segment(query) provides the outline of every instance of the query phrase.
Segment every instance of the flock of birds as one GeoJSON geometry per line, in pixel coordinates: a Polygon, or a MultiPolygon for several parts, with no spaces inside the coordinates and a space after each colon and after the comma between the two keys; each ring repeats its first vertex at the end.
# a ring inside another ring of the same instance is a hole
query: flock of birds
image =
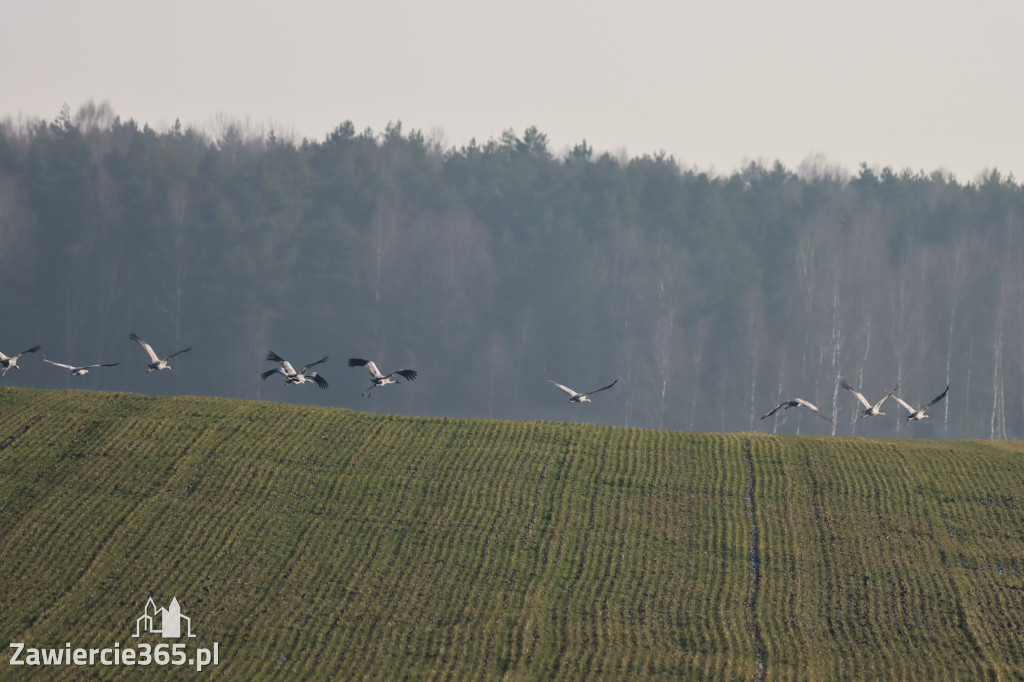
{"type": "MultiPolygon", "coordinates": [[[[909,413],[906,418],[907,421],[918,421],[929,418],[925,413],[928,408],[944,399],[949,391],[948,384],[943,392],[921,407],[916,409],[894,393],[898,390],[898,386],[889,391],[880,400],[873,404],[868,401],[862,393],[856,390],[845,381],[841,379],[839,385],[853,394],[864,408],[860,413],[858,420],[866,417],[887,415],[881,409],[883,405],[890,396],[909,413]]],[[[824,420],[831,421],[831,417],[823,413],[818,407],[806,400],[799,398],[786,400],[761,417],[762,420],[775,414],[780,410],[795,407],[805,407],[814,412],[824,420]]]]}
{"type": "MultiPolygon", "coordinates": [[[[285,377],[286,384],[295,385],[312,382],[317,384],[322,389],[326,389],[329,385],[325,378],[314,371],[310,372],[310,368],[328,361],[328,356],[303,366],[300,370],[296,371],[291,363],[271,350],[267,355],[266,360],[279,363],[280,367],[262,372],[260,376],[264,380],[275,374],[280,374],[285,377]]],[[[417,371],[410,369],[398,369],[386,375],[381,373],[374,362],[359,358],[349,358],[348,367],[365,366],[371,377],[371,387],[361,394],[366,397],[370,397],[374,388],[399,383],[391,377],[398,375],[409,381],[414,380],[418,375],[417,371]]]]}
{"type": "MultiPolygon", "coordinates": [[[[928,418],[926,411],[932,406],[945,398],[949,390],[948,384],[943,392],[921,407],[914,408],[895,393],[898,387],[893,388],[874,404],[870,403],[863,394],[841,379],[838,385],[852,393],[863,407],[858,418],[886,415],[881,408],[890,396],[908,412],[907,421],[919,421],[928,418]]],[[[311,368],[328,361],[328,356],[307,364],[297,371],[290,362],[271,350],[266,357],[267,361],[278,363],[278,367],[262,372],[259,377],[264,380],[276,374],[283,376],[287,385],[314,383],[321,389],[327,389],[329,385],[326,379],[311,368]]],[[[360,395],[368,398],[376,388],[399,383],[395,377],[401,377],[407,382],[417,379],[418,372],[404,367],[384,375],[373,361],[360,358],[349,358],[348,367],[365,367],[371,376],[371,386],[360,395]]],[[[179,355],[192,351],[190,346],[162,358],[156,353],[152,346],[132,331],[128,338],[139,344],[146,353],[150,361],[147,367],[147,372],[171,369],[169,361],[179,355]]],[[[824,420],[831,421],[831,417],[825,414],[814,404],[800,397],[784,401],[762,416],[762,420],[772,416],[780,411],[796,407],[804,407],[812,411],[824,420]]],[[[579,392],[548,378],[552,385],[569,395],[569,402],[577,404],[591,402],[589,396],[613,388],[617,383],[617,379],[610,384],[587,392],[579,392]]],[[[90,369],[116,366],[120,363],[101,363],[86,365],[75,365],[55,362],[43,357],[44,362],[69,371],[72,376],[81,376],[89,373],[90,369]]],[[[0,377],[4,377],[11,368],[19,369],[18,360],[21,356],[39,351],[42,346],[36,345],[12,356],[0,352],[0,377]]]]}
{"type": "MultiPolygon", "coordinates": [[[[306,383],[315,383],[321,389],[327,389],[329,385],[326,379],[311,368],[328,361],[327,355],[296,370],[290,362],[271,350],[266,357],[267,361],[278,363],[278,367],[262,372],[259,377],[264,380],[276,374],[283,376],[287,385],[300,385],[306,383]]],[[[375,388],[399,383],[395,377],[402,377],[406,382],[415,380],[419,373],[414,369],[402,368],[383,375],[374,361],[361,358],[349,358],[348,367],[365,367],[370,375],[372,385],[360,395],[369,398],[375,388]]],[[[149,343],[131,331],[129,339],[139,344],[146,353],[150,361],[147,367],[147,372],[172,369],[169,361],[179,355],[192,351],[191,347],[184,348],[164,357],[160,357],[149,343]]],[[[592,391],[581,393],[549,379],[552,384],[570,395],[570,403],[590,402],[589,395],[612,388],[617,383],[617,379],[608,385],[592,391]]],[[[9,357],[0,352],[0,377],[5,376],[10,368],[20,369],[17,361],[21,356],[39,351],[42,347],[37,345],[9,357]]],[[[45,362],[70,371],[71,376],[81,376],[89,373],[90,368],[117,366],[121,363],[100,363],[82,366],[55,362],[43,357],[45,362]]]]}
{"type": "MultiPolygon", "coordinates": [[[[290,362],[271,350],[265,360],[278,363],[279,367],[262,372],[259,377],[264,380],[273,375],[278,374],[282,375],[287,385],[300,385],[306,383],[315,383],[322,389],[326,389],[329,385],[325,378],[310,368],[328,361],[328,356],[307,364],[297,371],[290,362]]],[[[357,358],[349,358],[348,367],[366,366],[371,378],[371,387],[361,394],[366,397],[370,397],[374,388],[399,383],[393,378],[397,375],[408,381],[414,380],[418,375],[417,371],[410,369],[398,369],[386,375],[381,373],[374,361],[357,358]]],[[[147,365],[147,372],[173,369],[169,361],[177,356],[192,351],[190,346],[163,357],[159,356],[150,344],[132,331],[128,338],[139,344],[146,353],[150,361],[147,365]]],[[[24,355],[37,352],[41,349],[40,344],[11,356],[0,353],[0,379],[11,369],[19,369],[18,359],[24,355]]],[[[55,362],[43,357],[44,362],[68,370],[72,376],[81,376],[89,373],[90,369],[101,367],[113,367],[121,363],[100,363],[88,365],[74,365],[55,362]]],[[[577,397],[585,402],[586,394],[577,397]]]]}

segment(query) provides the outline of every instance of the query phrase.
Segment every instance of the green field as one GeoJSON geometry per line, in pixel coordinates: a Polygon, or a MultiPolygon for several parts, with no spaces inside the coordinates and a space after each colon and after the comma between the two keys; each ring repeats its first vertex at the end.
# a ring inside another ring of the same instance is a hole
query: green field
{"type": "MultiPolygon", "coordinates": [[[[147,678],[207,676],[237,679],[555,678],[890,679],[1024,679],[1024,444],[664,432],[574,424],[393,417],[335,409],[218,399],[2,388],[0,392],[0,632],[5,641],[41,648],[157,645],[160,636],[131,637],[148,597],[163,607],[177,597],[196,634],[187,647],[219,647],[219,663],[197,674],[187,667],[149,665],[147,678]]],[[[11,666],[8,647],[0,679],[138,676],[139,667],[11,666]]]]}

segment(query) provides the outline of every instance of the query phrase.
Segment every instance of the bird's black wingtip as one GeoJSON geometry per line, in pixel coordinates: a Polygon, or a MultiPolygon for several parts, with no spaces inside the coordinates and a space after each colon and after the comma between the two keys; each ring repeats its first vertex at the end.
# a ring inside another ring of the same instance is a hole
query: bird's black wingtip
{"type": "Polygon", "coordinates": [[[347,362],[349,367],[364,366],[369,363],[367,360],[358,358],[349,358],[347,362]]]}

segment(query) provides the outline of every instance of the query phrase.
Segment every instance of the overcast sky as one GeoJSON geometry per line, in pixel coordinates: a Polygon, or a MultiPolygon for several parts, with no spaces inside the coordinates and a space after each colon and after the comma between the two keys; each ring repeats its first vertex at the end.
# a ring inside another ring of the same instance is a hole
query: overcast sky
{"type": "Polygon", "coordinates": [[[248,119],[254,126],[318,140],[344,120],[379,131],[391,120],[440,138],[446,148],[498,137],[503,130],[538,126],[558,154],[584,139],[597,150],[636,156],[665,150],[686,166],[727,174],[751,160],[780,160],[793,170],[812,155],[854,172],[862,161],[873,167],[949,172],[965,182],[994,167],[1024,179],[1024,1],[868,0],[679,1],[537,0],[498,3],[482,0],[298,1],[236,0],[0,0],[0,117],[55,117],[65,102],[74,110],[87,101],[109,102],[116,113],[163,130],[176,120],[214,132],[218,119],[248,119]]]}

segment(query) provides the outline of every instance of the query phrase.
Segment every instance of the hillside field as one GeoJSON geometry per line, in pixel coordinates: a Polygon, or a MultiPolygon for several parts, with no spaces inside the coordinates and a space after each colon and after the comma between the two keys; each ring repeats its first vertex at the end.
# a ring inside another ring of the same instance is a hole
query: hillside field
{"type": "Polygon", "coordinates": [[[7,654],[0,664],[0,679],[134,678],[140,666],[13,666],[11,642],[38,649],[154,646],[180,640],[132,634],[150,596],[162,608],[176,598],[196,637],[181,639],[189,650],[217,646],[219,661],[197,674],[187,666],[150,664],[147,678],[302,679],[587,679],[635,677],[749,679],[1024,679],[1024,443],[999,441],[930,441],[668,432],[576,424],[395,417],[338,409],[196,397],[156,398],[130,394],[0,388],[0,631],[7,654]]]}

